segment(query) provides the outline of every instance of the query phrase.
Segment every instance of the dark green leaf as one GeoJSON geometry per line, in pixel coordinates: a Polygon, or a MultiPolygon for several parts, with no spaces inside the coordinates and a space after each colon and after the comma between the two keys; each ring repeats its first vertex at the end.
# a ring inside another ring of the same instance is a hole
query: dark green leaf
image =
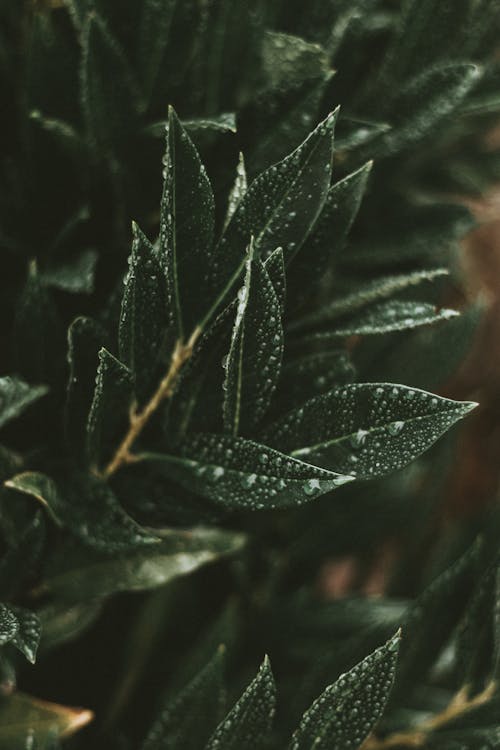
{"type": "Polygon", "coordinates": [[[97,253],[92,250],[87,250],[74,258],[73,260],[50,267],[42,274],[42,281],[47,285],[71,293],[83,293],[90,294],[94,288],[94,277],[95,267],[97,260],[97,253]]]}
{"type": "Polygon", "coordinates": [[[312,399],[283,417],[266,430],[266,440],[295,457],[338,472],[365,478],[382,475],[401,468],[427,449],[456,422],[470,412],[477,404],[449,400],[426,392],[400,385],[370,383],[343,386],[312,399]]]}
{"type": "Polygon", "coordinates": [[[247,189],[247,178],[244,158],[242,153],[240,152],[236,171],[236,175],[228,198],[228,202],[224,225],[224,230],[225,230],[238,205],[242,199],[247,189]]]}
{"type": "Polygon", "coordinates": [[[138,36],[138,60],[141,72],[141,78],[144,97],[146,105],[151,95],[160,67],[168,41],[177,0],[146,0],[142,5],[140,26],[138,36]]]}
{"type": "Polygon", "coordinates": [[[76,476],[72,482],[66,482],[60,489],[51,478],[38,472],[26,472],[17,475],[6,482],[6,486],[34,497],[44,505],[55,522],[59,525],[66,527],[85,543],[97,549],[112,551],[118,551],[159,542],[159,539],[143,529],[122,509],[112,491],[105,483],[88,475],[76,476]]]}
{"type": "Polygon", "coordinates": [[[253,260],[253,250],[249,256],[244,284],[238,292],[238,303],[229,352],[225,364],[226,375],[224,385],[224,423],[226,430],[233,435],[252,433],[267,411],[273,395],[279,375],[283,351],[283,334],[280,305],[277,295],[264,265],[258,260],[253,260]]]}
{"type": "Polygon", "coordinates": [[[36,659],[36,654],[40,638],[40,623],[38,618],[34,613],[22,608],[4,604],[0,604],[0,646],[11,642],[33,664],[36,659]]]}
{"type": "Polygon", "coordinates": [[[46,386],[31,386],[20,379],[15,377],[8,376],[0,378],[0,427],[19,416],[31,404],[46,394],[48,390],[46,386]]]}
{"type": "Polygon", "coordinates": [[[281,314],[282,316],[284,313],[286,297],[286,280],[284,258],[283,249],[279,247],[269,255],[264,264],[265,271],[267,271],[278,300],[281,314]]]}
{"type": "Polygon", "coordinates": [[[188,489],[226,507],[258,510],[299,505],[352,480],[352,476],[331,472],[308,464],[250,440],[221,435],[201,434],[191,436],[184,441],[177,456],[151,453],[143,454],[140,458],[163,463],[169,476],[188,489]]]}
{"type": "Polygon", "coordinates": [[[325,690],[305,714],[299,727],[294,734],[290,746],[290,750],[342,750],[360,747],[382,714],[393,684],[397,660],[400,637],[399,632],[385,644],[367,657],[325,690]]]}
{"type": "Polygon", "coordinates": [[[129,260],[129,269],[124,282],[125,286],[122,301],[119,329],[119,349],[120,359],[133,373],[135,381],[135,393],[138,401],[142,402],[148,395],[155,384],[156,366],[164,344],[168,321],[166,293],[162,268],[152,246],[134,222],[132,251],[129,260]]]}
{"type": "Polygon", "coordinates": [[[222,747],[226,750],[259,750],[263,748],[270,732],[275,711],[276,693],[274,681],[269,661],[266,657],[257,675],[227,715],[219,725],[206,745],[205,750],[216,750],[222,747]]]}

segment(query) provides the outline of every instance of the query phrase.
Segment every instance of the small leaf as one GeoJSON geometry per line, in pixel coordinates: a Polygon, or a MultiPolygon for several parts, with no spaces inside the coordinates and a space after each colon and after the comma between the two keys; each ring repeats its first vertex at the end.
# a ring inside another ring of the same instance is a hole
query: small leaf
{"type": "Polygon", "coordinates": [[[339,318],[350,313],[356,312],[374,302],[388,298],[395,294],[425,282],[430,282],[449,275],[448,269],[440,268],[436,269],[418,271],[379,278],[360,286],[350,293],[325,305],[314,312],[295,321],[289,326],[289,330],[299,330],[310,326],[339,318]]]}
{"type": "Polygon", "coordinates": [[[323,208],[315,223],[310,235],[294,261],[290,283],[293,288],[292,294],[301,298],[311,293],[311,284],[318,285],[323,280],[325,272],[329,269],[342,250],[348,234],[358,212],[372,166],[372,161],[368,163],[329,188],[323,208]]]}
{"type": "Polygon", "coordinates": [[[109,445],[117,435],[124,432],[124,428],[128,423],[128,415],[132,400],[133,380],[130,370],[103,347],[99,352],[99,362],[93,399],[88,416],[87,429],[87,448],[89,459],[98,467],[109,451],[109,445]]]}
{"type": "Polygon", "coordinates": [[[224,133],[227,132],[237,133],[236,120],[235,112],[223,112],[218,115],[214,115],[209,117],[202,117],[182,120],[182,125],[189,131],[193,132],[205,130],[224,133]]]}
{"type": "Polygon", "coordinates": [[[82,107],[89,136],[95,145],[106,153],[113,154],[124,145],[127,135],[133,127],[139,107],[139,92],[128,63],[118,42],[112,35],[104,23],[95,12],[88,15],[83,32],[83,49],[81,73],[81,87],[82,107]]]}
{"type": "MultiPolygon", "coordinates": [[[[125,552],[111,554],[79,546],[74,543],[58,550],[45,572],[41,588],[63,601],[79,603],[86,600],[105,597],[123,591],[142,591],[155,589],[182,575],[186,575],[204,565],[240,551],[245,542],[245,537],[241,534],[218,529],[197,528],[184,530],[170,529],[161,531],[161,543],[125,552]]],[[[155,529],[156,534],[160,535],[160,530],[155,529]]]]}
{"type": "Polygon", "coordinates": [[[120,551],[127,548],[159,542],[158,538],[142,529],[121,507],[111,490],[106,484],[89,475],[78,475],[70,482],[63,484],[61,490],[49,476],[36,472],[24,472],[13,477],[4,484],[8,487],[34,497],[46,507],[51,517],[57,524],[67,528],[85,543],[97,549],[120,551]]]}
{"type": "Polygon", "coordinates": [[[340,387],[310,400],[298,409],[293,410],[267,428],[264,439],[295,457],[341,473],[349,473],[361,478],[380,476],[401,468],[436,442],[452,425],[471,411],[477,404],[451,400],[405,386],[382,383],[365,383],[340,387]]]}
{"type": "Polygon", "coordinates": [[[40,623],[37,615],[30,611],[19,607],[15,607],[1,603],[0,606],[0,646],[11,642],[33,664],[36,659],[36,654],[40,638],[40,623]]]}
{"type": "Polygon", "coordinates": [[[130,369],[134,376],[136,397],[140,403],[147,397],[154,382],[156,367],[164,342],[168,322],[165,284],[161,266],[152,246],[134,222],[132,251],[129,260],[129,269],[124,282],[125,286],[122,301],[119,328],[119,352],[121,361],[130,369]]]}
{"type": "Polygon", "coordinates": [[[193,144],[172,108],[170,106],[164,161],[164,183],[160,223],[160,252],[165,264],[170,307],[178,338],[188,337],[206,314],[212,300],[207,300],[201,290],[205,289],[210,267],[214,225],[214,199],[212,189],[204,167],[193,144]]]}
{"type": "Polygon", "coordinates": [[[45,285],[67,292],[74,293],[81,293],[90,294],[94,288],[94,275],[98,254],[92,250],[88,250],[83,252],[70,261],[49,267],[41,276],[45,285]]]}
{"type": "Polygon", "coordinates": [[[392,688],[398,655],[400,632],[328,687],[306,712],[299,727],[294,734],[290,746],[290,750],[345,750],[345,748],[359,748],[381,716],[392,688]]]}
{"type": "Polygon", "coordinates": [[[166,703],[150,730],[140,750],[162,750],[167,747],[178,747],[184,750],[198,750],[204,746],[210,734],[224,714],[225,695],[223,674],[224,658],[224,650],[221,646],[212,659],[191,681],[188,685],[166,703]]]}
{"type": "Polygon", "coordinates": [[[224,225],[224,232],[227,227],[236,209],[247,189],[247,178],[245,164],[243,154],[240,152],[235,178],[228,198],[228,202],[224,225]]]}
{"type": "Polygon", "coordinates": [[[283,352],[283,333],[279,300],[266,270],[259,260],[254,261],[250,255],[248,262],[244,284],[238,292],[238,303],[230,348],[225,366],[226,374],[224,385],[224,424],[227,431],[234,435],[251,433],[266,413],[275,390],[279,374],[283,352]]]}
{"type": "Polygon", "coordinates": [[[140,455],[142,459],[163,463],[168,476],[190,490],[228,508],[259,510],[300,505],[352,480],[352,476],[340,474],[315,467],[265,446],[243,438],[220,435],[200,434],[189,436],[180,447],[180,456],[148,453],[140,455]]]}
{"type": "Polygon", "coordinates": [[[53,703],[49,703],[19,692],[15,693],[0,703],[0,744],[8,750],[25,750],[30,747],[34,747],[38,750],[48,750],[53,747],[54,741],[68,737],[75,733],[92,721],[93,715],[91,711],[78,708],[71,708],[53,703]]]}
{"type": "Polygon", "coordinates": [[[222,747],[226,750],[258,750],[264,747],[270,733],[275,712],[276,698],[276,689],[269,661],[266,657],[257,675],[227,715],[219,725],[206,745],[205,750],[215,750],[222,747]]]}
{"type": "Polygon", "coordinates": [[[15,377],[8,376],[0,378],[0,427],[19,416],[31,404],[43,396],[48,392],[48,388],[42,385],[34,386],[30,386],[22,380],[15,377]]]}
{"type": "Polygon", "coordinates": [[[264,74],[267,88],[288,88],[292,79],[296,85],[326,75],[329,71],[330,67],[327,53],[319,44],[310,42],[297,36],[274,31],[268,31],[263,35],[262,44],[263,76],[264,74]]]}
{"type": "Polygon", "coordinates": [[[264,261],[279,245],[283,250],[287,265],[299,249],[321,210],[330,184],[333,147],[333,132],[337,114],[335,110],[317,127],[300,146],[282,161],[266,170],[251,183],[237,207],[215,252],[212,262],[212,286],[216,297],[230,282],[241,263],[251,237],[255,238],[255,255],[264,261]]]}
{"type": "Polygon", "coordinates": [[[345,321],[338,321],[336,327],[331,331],[326,331],[312,336],[316,340],[327,340],[331,338],[344,337],[355,335],[373,335],[413,329],[423,326],[434,324],[458,316],[458,312],[452,309],[442,308],[437,311],[435,305],[425,302],[390,300],[370,307],[345,321]]]}

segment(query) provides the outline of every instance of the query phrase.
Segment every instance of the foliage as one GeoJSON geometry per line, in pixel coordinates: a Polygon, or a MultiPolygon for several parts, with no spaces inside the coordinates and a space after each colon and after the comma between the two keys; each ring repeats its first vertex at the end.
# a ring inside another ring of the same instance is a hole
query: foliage
{"type": "Polygon", "coordinates": [[[499,179],[500,160],[484,139],[500,113],[498,52],[499,0],[330,0],[292,1],[194,0],[0,0],[0,76],[3,103],[0,202],[2,376],[0,380],[0,746],[6,750],[104,748],[108,750],[271,750],[499,747],[498,511],[446,528],[437,522],[456,455],[456,425],[477,405],[444,389],[468,349],[480,312],[455,310],[459,242],[474,223],[465,201],[499,179]],[[332,561],[356,572],[349,588],[332,600],[318,582],[332,561]],[[386,549],[395,558],[380,599],[365,595],[386,549]]]}

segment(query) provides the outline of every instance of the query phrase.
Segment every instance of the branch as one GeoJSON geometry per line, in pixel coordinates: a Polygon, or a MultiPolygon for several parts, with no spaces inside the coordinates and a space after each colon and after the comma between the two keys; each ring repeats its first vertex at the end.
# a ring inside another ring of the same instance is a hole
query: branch
{"type": "Polygon", "coordinates": [[[110,462],[100,474],[101,477],[106,479],[113,475],[124,464],[131,463],[136,459],[131,452],[132,446],[162,402],[173,395],[182,367],[192,354],[194,346],[201,332],[201,328],[197,327],[185,344],[180,340],[176,342],[168,371],[160,383],[156,391],[140,412],[131,409],[129,429],[110,462]]]}
{"type": "Polygon", "coordinates": [[[468,698],[468,688],[464,687],[455,695],[447,707],[441,712],[430,719],[417,726],[412,731],[391,734],[382,739],[372,736],[368,737],[363,744],[361,750],[387,750],[398,747],[415,748],[423,747],[430,733],[444,726],[456,718],[473,709],[486,703],[492,698],[497,686],[495,682],[491,681],[484,690],[472,698],[468,698]]]}

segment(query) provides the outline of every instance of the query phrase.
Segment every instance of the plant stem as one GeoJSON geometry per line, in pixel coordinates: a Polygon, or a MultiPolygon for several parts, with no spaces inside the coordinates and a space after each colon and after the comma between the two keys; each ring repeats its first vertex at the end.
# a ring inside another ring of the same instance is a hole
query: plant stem
{"type": "Polygon", "coordinates": [[[191,357],[194,346],[201,332],[201,328],[197,326],[186,343],[180,340],[176,342],[172,355],[169,369],[151,398],[146,404],[141,411],[130,410],[130,425],[128,431],[110,462],[99,475],[106,479],[113,475],[123,465],[134,461],[135,457],[131,452],[132,446],[162,402],[172,396],[181,370],[186,361],[191,357]]]}
{"type": "Polygon", "coordinates": [[[468,688],[464,687],[455,695],[450,703],[444,710],[427,721],[417,726],[412,731],[391,734],[382,739],[372,736],[368,737],[363,744],[361,750],[387,750],[398,747],[418,748],[424,746],[429,734],[469,711],[488,702],[496,691],[496,683],[492,680],[484,690],[472,698],[468,698],[468,688]]]}

